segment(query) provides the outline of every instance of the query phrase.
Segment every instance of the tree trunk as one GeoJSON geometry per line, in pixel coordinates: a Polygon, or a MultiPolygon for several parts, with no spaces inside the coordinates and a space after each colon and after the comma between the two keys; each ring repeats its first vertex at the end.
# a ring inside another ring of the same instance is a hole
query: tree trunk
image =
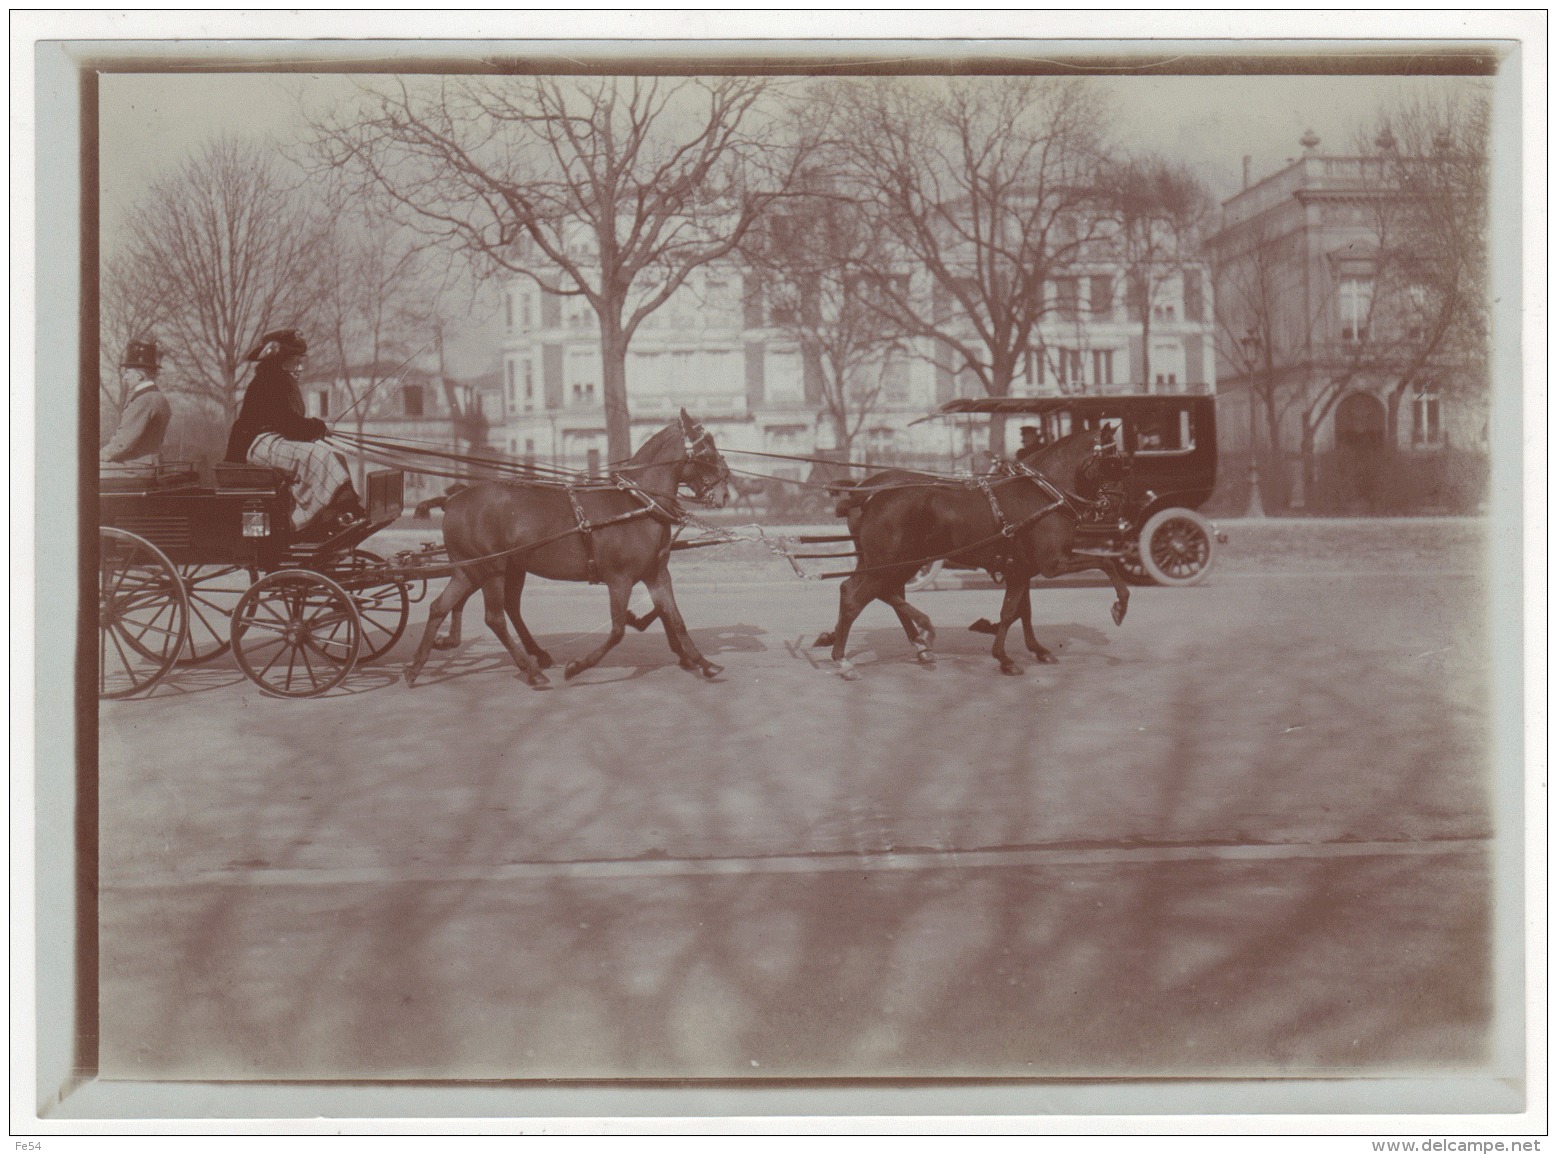
{"type": "Polygon", "coordinates": [[[1303,508],[1306,503],[1306,496],[1314,483],[1316,474],[1315,455],[1315,428],[1305,421],[1302,433],[1298,465],[1292,500],[1292,505],[1296,508],[1303,508]]]}
{"type": "Polygon", "coordinates": [[[607,459],[612,462],[625,462],[632,454],[630,423],[625,366],[628,343],[622,328],[618,308],[614,314],[608,309],[600,314],[600,343],[602,363],[602,392],[607,438],[607,459]]]}

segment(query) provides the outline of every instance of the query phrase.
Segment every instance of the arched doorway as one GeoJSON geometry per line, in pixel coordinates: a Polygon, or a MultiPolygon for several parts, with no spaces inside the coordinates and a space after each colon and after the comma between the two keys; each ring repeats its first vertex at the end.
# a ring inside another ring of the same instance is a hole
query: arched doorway
{"type": "Polygon", "coordinates": [[[1386,412],[1384,404],[1372,394],[1357,392],[1348,395],[1338,404],[1334,419],[1336,452],[1342,503],[1348,507],[1376,508],[1379,498],[1385,448],[1386,412]]]}

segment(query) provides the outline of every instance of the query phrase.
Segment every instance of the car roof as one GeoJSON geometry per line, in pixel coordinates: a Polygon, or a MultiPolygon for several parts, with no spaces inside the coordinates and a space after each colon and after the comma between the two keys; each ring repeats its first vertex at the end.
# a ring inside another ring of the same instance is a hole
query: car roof
{"type": "Polygon", "coordinates": [[[921,421],[940,416],[973,415],[1036,415],[1079,408],[1104,409],[1179,402],[1214,403],[1214,398],[1206,394],[1087,394],[1033,397],[960,397],[947,401],[921,421]]]}

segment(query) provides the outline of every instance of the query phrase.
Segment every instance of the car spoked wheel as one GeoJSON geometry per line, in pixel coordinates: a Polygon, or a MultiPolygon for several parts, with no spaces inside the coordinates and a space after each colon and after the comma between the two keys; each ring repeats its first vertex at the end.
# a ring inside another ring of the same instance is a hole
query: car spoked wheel
{"type": "Polygon", "coordinates": [[[1184,586],[1196,584],[1208,575],[1215,561],[1215,535],[1209,522],[1197,512],[1182,508],[1163,509],[1149,519],[1141,533],[1139,555],[1142,566],[1154,581],[1166,586],[1184,586]]]}
{"type": "Polygon", "coordinates": [[[188,637],[189,612],[187,598],[178,573],[166,556],[148,541],[125,531],[106,527],[99,530],[98,672],[100,698],[122,699],[150,689],[175,665],[188,637]]]}
{"type": "Polygon", "coordinates": [[[362,630],[355,599],[336,582],[320,574],[299,570],[285,570],[267,575],[245,593],[232,615],[231,642],[234,654],[245,675],[268,692],[282,697],[312,697],[337,687],[351,671],[362,647],[362,630]]]}

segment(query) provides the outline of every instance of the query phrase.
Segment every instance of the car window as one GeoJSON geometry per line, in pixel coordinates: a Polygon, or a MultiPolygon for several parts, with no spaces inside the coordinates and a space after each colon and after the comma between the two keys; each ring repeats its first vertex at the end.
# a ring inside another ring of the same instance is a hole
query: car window
{"type": "Polygon", "coordinates": [[[1192,417],[1190,409],[1169,405],[1144,407],[1137,415],[1135,426],[1137,453],[1173,453],[1190,451],[1195,447],[1192,417]]]}

